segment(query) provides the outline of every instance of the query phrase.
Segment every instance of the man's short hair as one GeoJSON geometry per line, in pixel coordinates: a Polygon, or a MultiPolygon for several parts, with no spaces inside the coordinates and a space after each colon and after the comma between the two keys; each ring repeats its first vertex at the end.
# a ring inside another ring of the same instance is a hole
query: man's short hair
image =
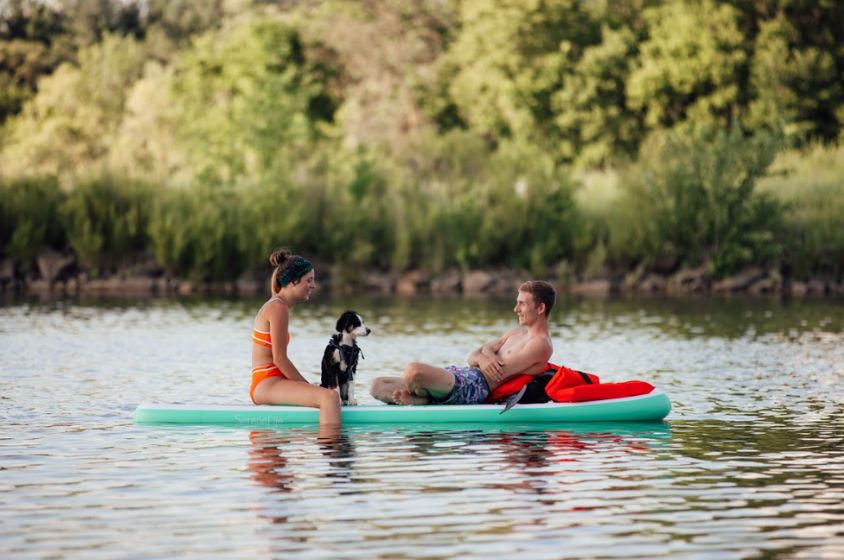
{"type": "Polygon", "coordinates": [[[556,292],[554,288],[550,283],[543,281],[526,281],[519,287],[519,291],[530,293],[533,297],[536,304],[542,303],[545,304],[545,317],[548,317],[555,303],[556,297],[556,292]]]}

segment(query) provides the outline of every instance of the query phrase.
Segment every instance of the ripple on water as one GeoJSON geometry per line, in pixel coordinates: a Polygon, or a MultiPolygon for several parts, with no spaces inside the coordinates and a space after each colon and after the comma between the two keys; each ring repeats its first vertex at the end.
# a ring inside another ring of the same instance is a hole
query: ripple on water
{"type": "MultiPolygon", "coordinates": [[[[256,302],[152,302],[124,305],[14,305],[0,308],[0,376],[4,389],[0,409],[0,549],[7,558],[76,557],[206,557],[257,558],[291,556],[335,558],[410,557],[648,558],[833,557],[844,555],[844,434],[844,349],[840,305],[707,302],[561,302],[551,323],[556,347],[552,361],[599,373],[607,382],[640,377],[667,389],[675,405],[669,423],[653,425],[514,426],[503,429],[464,427],[349,427],[329,438],[308,427],[279,430],[208,427],[140,427],[131,424],[131,413],[139,401],[247,403],[248,334],[256,302]]],[[[413,358],[451,364],[464,360],[467,351],[507,327],[512,302],[397,302],[364,299],[321,303],[298,310],[291,356],[312,379],[335,316],[348,306],[359,310],[376,330],[365,342],[359,378],[361,389],[376,375],[396,374],[413,358]]]]}

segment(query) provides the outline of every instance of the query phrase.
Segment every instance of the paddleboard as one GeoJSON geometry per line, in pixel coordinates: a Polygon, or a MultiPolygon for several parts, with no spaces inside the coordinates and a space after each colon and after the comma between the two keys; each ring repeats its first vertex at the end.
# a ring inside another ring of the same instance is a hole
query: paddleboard
{"type": "MultiPolygon", "coordinates": [[[[431,405],[415,406],[381,405],[349,406],[342,407],[342,423],[347,424],[446,424],[479,423],[485,424],[599,422],[656,421],[664,419],[672,408],[667,395],[659,389],[646,395],[606,400],[576,403],[519,404],[502,414],[505,405],[431,405]]],[[[139,424],[241,425],[298,425],[318,423],[318,409],[304,407],[280,405],[141,404],[134,412],[134,421],[139,424]]]]}

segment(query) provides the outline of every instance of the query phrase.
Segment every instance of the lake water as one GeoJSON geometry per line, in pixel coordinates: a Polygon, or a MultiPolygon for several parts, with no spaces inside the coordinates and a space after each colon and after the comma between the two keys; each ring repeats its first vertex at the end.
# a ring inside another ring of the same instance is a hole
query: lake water
{"type": "MultiPolygon", "coordinates": [[[[349,427],[323,438],[313,428],[271,429],[134,426],[131,413],[139,402],[248,403],[250,328],[259,300],[155,300],[124,302],[7,302],[0,306],[0,553],[1,558],[531,558],[843,558],[844,549],[844,303],[835,300],[689,299],[681,300],[561,301],[553,314],[554,361],[599,374],[606,381],[643,378],[668,391],[675,407],[665,423],[484,427],[349,427]]],[[[399,373],[411,359],[443,364],[463,362],[469,351],[515,324],[511,301],[359,299],[318,300],[294,309],[291,356],[311,380],[316,380],[322,351],[338,314],[348,307],[360,311],[374,331],[362,344],[365,357],[359,367],[358,394],[362,403],[373,404],[365,389],[373,376],[399,373]]]]}

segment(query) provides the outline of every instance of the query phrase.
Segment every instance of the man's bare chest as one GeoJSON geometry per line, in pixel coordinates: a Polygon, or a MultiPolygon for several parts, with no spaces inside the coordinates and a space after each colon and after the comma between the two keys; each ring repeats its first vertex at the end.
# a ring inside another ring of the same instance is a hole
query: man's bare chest
{"type": "Polygon", "coordinates": [[[518,336],[510,337],[507,341],[506,340],[499,351],[499,357],[504,358],[519,354],[524,348],[530,339],[531,337],[527,335],[522,335],[518,336]]]}

